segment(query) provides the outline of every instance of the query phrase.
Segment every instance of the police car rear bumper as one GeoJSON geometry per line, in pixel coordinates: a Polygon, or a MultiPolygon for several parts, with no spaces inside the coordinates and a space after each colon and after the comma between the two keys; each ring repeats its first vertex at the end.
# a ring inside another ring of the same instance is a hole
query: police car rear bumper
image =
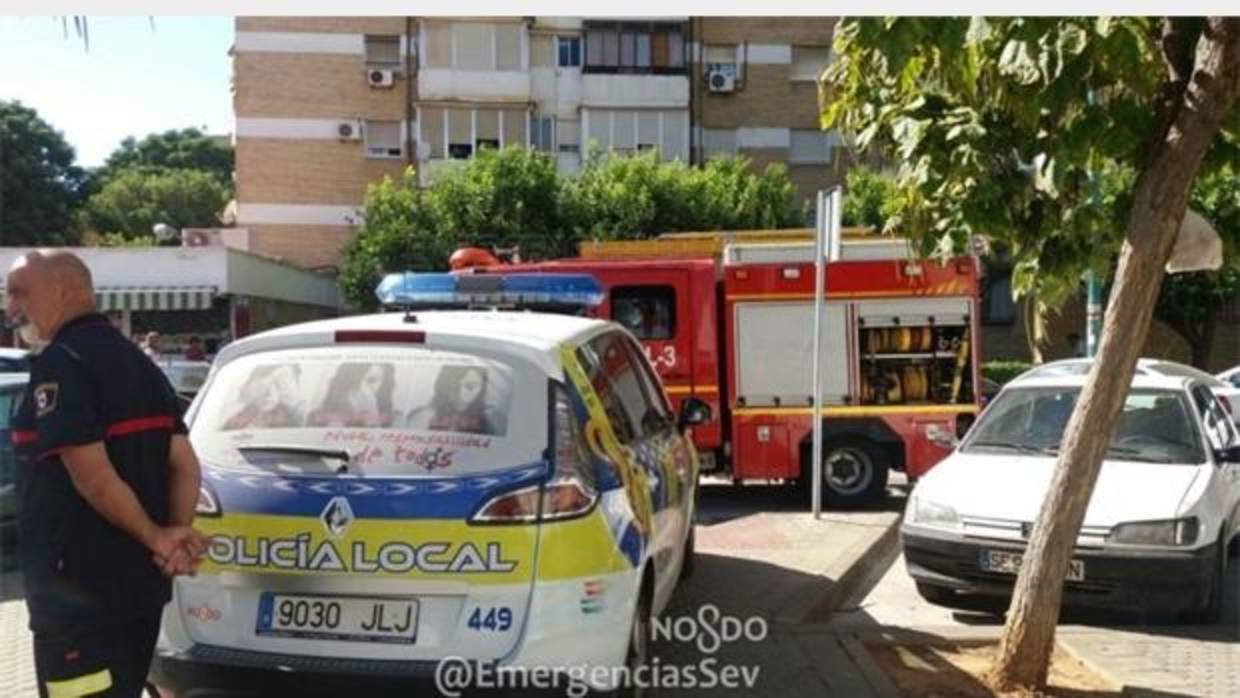
{"type": "Polygon", "coordinates": [[[155,654],[149,680],[174,698],[245,695],[303,695],[314,696],[418,694],[432,685],[436,662],[358,660],[278,654],[207,645],[196,645],[188,651],[178,652],[160,648],[155,654]]]}

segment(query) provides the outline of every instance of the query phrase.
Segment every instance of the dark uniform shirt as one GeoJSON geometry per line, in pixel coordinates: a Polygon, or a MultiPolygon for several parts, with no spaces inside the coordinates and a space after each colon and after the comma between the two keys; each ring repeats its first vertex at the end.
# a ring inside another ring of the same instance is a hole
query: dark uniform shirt
{"type": "Polygon", "coordinates": [[[53,634],[109,625],[157,613],[170,597],[170,583],[153,563],[152,553],[134,538],[103,519],[76,490],[59,453],[67,447],[102,441],[113,466],[153,521],[160,526],[169,525],[170,487],[169,451],[172,434],[186,432],[174,392],[163,372],[101,315],[91,314],[69,321],[32,363],[29,385],[14,413],[12,438],[17,452],[19,556],[33,631],[53,634]]]}

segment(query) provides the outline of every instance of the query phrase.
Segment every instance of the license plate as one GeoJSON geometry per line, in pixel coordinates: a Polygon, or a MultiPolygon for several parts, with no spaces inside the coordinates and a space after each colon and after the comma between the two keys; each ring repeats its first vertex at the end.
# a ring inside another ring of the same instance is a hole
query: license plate
{"type": "Polygon", "coordinates": [[[386,597],[318,596],[264,593],[260,598],[256,632],[261,635],[283,637],[410,644],[416,640],[419,605],[417,599],[386,597]]]}
{"type": "MultiPolygon", "coordinates": [[[[982,550],[979,555],[979,567],[984,571],[1015,575],[1019,573],[1022,561],[1022,554],[1002,551],[992,551],[982,550]]],[[[1084,561],[1075,559],[1070,561],[1066,579],[1070,581],[1081,581],[1085,579],[1084,561]]]]}

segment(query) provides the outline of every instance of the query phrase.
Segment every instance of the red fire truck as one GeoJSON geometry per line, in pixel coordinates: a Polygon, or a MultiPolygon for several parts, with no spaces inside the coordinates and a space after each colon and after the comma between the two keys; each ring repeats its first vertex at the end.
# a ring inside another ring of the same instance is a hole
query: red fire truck
{"type": "MultiPolygon", "coordinates": [[[[774,235],[677,234],[654,240],[584,244],[578,259],[519,265],[522,270],[586,272],[596,277],[607,292],[605,302],[593,312],[626,325],[640,341],[675,403],[691,395],[711,403],[714,420],[694,430],[704,469],[728,472],[735,482],[750,480],[811,482],[813,275],[811,231],[795,231],[774,235]]],[[[921,475],[948,453],[952,433],[962,433],[978,412],[979,261],[960,256],[944,264],[912,259],[903,240],[845,234],[839,260],[828,265],[822,344],[823,350],[824,498],[829,506],[850,506],[877,499],[884,493],[889,469],[903,470],[911,479],[921,475]]]]}

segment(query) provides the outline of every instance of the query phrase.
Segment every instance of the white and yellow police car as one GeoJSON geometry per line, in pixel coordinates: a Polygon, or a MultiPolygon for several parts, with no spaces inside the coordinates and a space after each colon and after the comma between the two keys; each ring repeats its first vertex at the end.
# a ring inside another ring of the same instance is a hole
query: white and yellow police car
{"type": "Polygon", "coordinates": [[[424,309],[515,305],[545,309],[599,302],[602,293],[592,277],[577,275],[400,275],[388,276],[378,290],[386,306],[405,306],[398,312],[305,323],[246,338],[224,348],[188,418],[192,441],[205,469],[195,525],[211,537],[207,558],[196,577],[178,579],[165,615],[152,678],[177,696],[195,687],[248,688],[296,678],[427,676],[448,657],[518,667],[631,666],[644,660],[652,615],[661,612],[691,560],[698,463],[687,428],[710,417],[706,404],[690,400],[676,416],[635,339],[614,323],[554,313],[424,309]]]}

